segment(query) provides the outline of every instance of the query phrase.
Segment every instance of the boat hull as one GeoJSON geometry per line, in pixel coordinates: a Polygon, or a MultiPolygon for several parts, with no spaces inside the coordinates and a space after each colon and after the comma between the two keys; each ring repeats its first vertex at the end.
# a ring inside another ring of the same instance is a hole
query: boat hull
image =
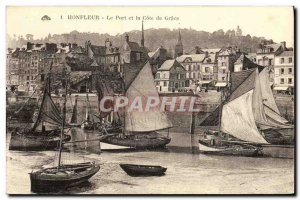
{"type": "Polygon", "coordinates": [[[284,129],[278,129],[274,130],[272,129],[264,130],[265,138],[269,143],[279,145],[293,145],[295,141],[294,136],[295,135],[294,128],[286,128],[284,129]]]}
{"type": "Polygon", "coordinates": [[[133,176],[160,176],[165,175],[167,168],[166,168],[159,166],[141,165],[124,164],[120,164],[120,166],[128,175],[133,176]]]}
{"type": "Polygon", "coordinates": [[[199,143],[199,152],[203,154],[225,155],[230,156],[237,156],[254,157],[261,156],[262,154],[260,149],[255,147],[248,147],[241,145],[224,146],[211,146],[207,144],[207,143],[200,140],[199,143]]]}
{"type": "MultiPolygon", "coordinates": [[[[48,168],[40,170],[36,172],[30,173],[31,189],[32,192],[38,193],[42,193],[57,192],[65,190],[65,189],[82,183],[87,181],[100,170],[100,166],[90,163],[91,164],[88,163],[84,165],[79,164],[77,165],[70,165],[68,168],[68,172],[73,171],[75,171],[75,168],[81,168],[81,171],[76,171],[76,173],[71,174],[60,172],[60,174],[46,174],[45,171],[50,169],[50,170],[54,169],[55,171],[55,168],[48,168]]],[[[60,167],[64,170],[65,166],[60,167]]]]}
{"type": "Polygon", "coordinates": [[[294,145],[275,145],[269,144],[271,145],[262,145],[263,151],[263,155],[267,157],[280,158],[293,159],[294,157],[295,149],[294,145]]]}
{"type": "Polygon", "coordinates": [[[152,149],[165,148],[166,145],[170,143],[171,139],[172,138],[162,136],[150,137],[138,137],[130,136],[126,137],[118,136],[110,136],[112,137],[108,137],[101,141],[101,142],[115,145],[133,148],[136,149],[152,149]]]}
{"type": "MultiPolygon", "coordinates": [[[[35,132],[30,132],[22,133],[12,132],[9,146],[9,150],[33,151],[49,150],[53,150],[59,147],[60,137],[60,130],[51,130],[53,131],[35,132]]],[[[69,141],[71,138],[71,136],[64,134],[63,138],[63,142],[69,141]]]]}

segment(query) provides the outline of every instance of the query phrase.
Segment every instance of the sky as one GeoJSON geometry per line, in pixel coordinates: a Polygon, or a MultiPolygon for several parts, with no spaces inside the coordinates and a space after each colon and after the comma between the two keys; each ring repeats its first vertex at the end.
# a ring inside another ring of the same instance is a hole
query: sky
{"type": "Polygon", "coordinates": [[[292,7],[256,7],[252,6],[246,7],[206,6],[158,7],[153,6],[145,7],[60,7],[16,7],[10,6],[6,8],[6,18],[7,32],[11,37],[14,34],[24,36],[29,33],[34,35],[34,39],[38,39],[46,36],[50,33],[55,34],[68,33],[74,30],[81,32],[86,32],[107,33],[111,35],[127,32],[133,30],[140,30],[142,17],[144,17],[144,29],[155,28],[168,28],[172,29],[183,28],[189,28],[211,32],[222,29],[226,32],[229,29],[235,29],[239,25],[242,30],[244,35],[250,34],[252,36],[264,37],[268,39],[272,39],[276,42],[286,41],[288,46],[293,46],[294,42],[294,16],[292,7]],[[100,20],[90,20],[68,19],[68,15],[97,15],[100,20]],[[43,15],[47,15],[52,19],[49,21],[41,21],[43,15]],[[157,20],[157,16],[161,17],[161,20],[157,20]],[[137,15],[141,19],[136,19],[137,15]],[[173,20],[169,19],[173,16],[173,20]]]}

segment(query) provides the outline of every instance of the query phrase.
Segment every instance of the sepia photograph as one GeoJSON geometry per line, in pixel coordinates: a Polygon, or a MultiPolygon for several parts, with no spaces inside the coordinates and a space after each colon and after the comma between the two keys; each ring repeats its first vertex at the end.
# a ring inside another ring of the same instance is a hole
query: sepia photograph
{"type": "Polygon", "coordinates": [[[295,83],[294,28],[295,8],[291,6],[113,6],[14,6],[6,6],[5,56],[6,112],[6,178],[6,194],[12,195],[294,195],[296,175],[295,162],[295,83]]]}

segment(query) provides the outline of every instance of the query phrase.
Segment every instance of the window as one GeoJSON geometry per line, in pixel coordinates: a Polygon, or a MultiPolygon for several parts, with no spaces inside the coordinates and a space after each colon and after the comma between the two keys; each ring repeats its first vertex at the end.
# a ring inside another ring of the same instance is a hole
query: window
{"type": "Polygon", "coordinates": [[[173,87],[174,85],[174,83],[172,82],[170,82],[170,87],[173,87]]]}
{"type": "Polygon", "coordinates": [[[187,81],[189,80],[185,81],[185,87],[189,87],[189,81],[187,81]]]}
{"type": "Polygon", "coordinates": [[[280,80],[280,84],[284,84],[284,78],[281,78],[280,80]]]}
{"type": "Polygon", "coordinates": [[[27,76],[27,80],[29,80],[29,76],[27,76]]]}
{"type": "Polygon", "coordinates": [[[225,79],[225,77],[222,77],[223,82],[225,79]]]}
{"type": "Polygon", "coordinates": [[[208,73],[209,71],[209,67],[205,67],[205,72],[208,73]]]}
{"type": "Polygon", "coordinates": [[[224,70],[223,68],[222,73],[225,74],[226,72],[225,68],[224,70]]]}
{"type": "Polygon", "coordinates": [[[272,59],[269,59],[269,65],[272,65],[272,59]]]}
{"type": "Polygon", "coordinates": [[[198,64],[197,66],[197,70],[200,70],[200,65],[198,64]]]}
{"type": "Polygon", "coordinates": [[[140,53],[136,53],[136,60],[139,61],[140,61],[140,53]]]}
{"type": "Polygon", "coordinates": [[[167,86],[167,81],[164,81],[163,84],[165,86],[167,86]]]}
{"type": "Polygon", "coordinates": [[[281,68],[280,70],[280,74],[284,74],[284,68],[281,68]]]}
{"type": "Polygon", "coordinates": [[[223,61],[221,66],[226,66],[226,63],[224,62],[223,61]]]}
{"type": "Polygon", "coordinates": [[[288,78],[288,84],[292,84],[292,78],[288,78]]]}
{"type": "Polygon", "coordinates": [[[280,64],[284,63],[284,58],[280,58],[280,64]]]}
{"type": "Polygon", "coordinates": [[[289,57],[288,60],[289,63],[292,63],[292,57],[289,57]]]}
{"type": "Polygon", "coordinates": [[[291,74],[292,74],[292,68],[288,68],[288,73],[291,74]]]}
{"type": "Polygon", "coordinates": [[[157,73],[156,75],[156,79],[160,79],[160,73],[157,73]]]}

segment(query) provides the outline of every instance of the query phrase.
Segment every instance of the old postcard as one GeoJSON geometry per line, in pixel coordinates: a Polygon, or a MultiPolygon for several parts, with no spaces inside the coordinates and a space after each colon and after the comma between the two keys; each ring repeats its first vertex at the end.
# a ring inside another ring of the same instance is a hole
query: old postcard
{"type": "Polygon", "coordinates": [[[294,7],[206,7],[202,6],[160,7],[124,7],[6,6],[6,147],[7,194],[85,195],[170,194],[222,195],[227,194],[295,194],[295,168],[294,89],[295,78],[294,53],[294,7]]]}

